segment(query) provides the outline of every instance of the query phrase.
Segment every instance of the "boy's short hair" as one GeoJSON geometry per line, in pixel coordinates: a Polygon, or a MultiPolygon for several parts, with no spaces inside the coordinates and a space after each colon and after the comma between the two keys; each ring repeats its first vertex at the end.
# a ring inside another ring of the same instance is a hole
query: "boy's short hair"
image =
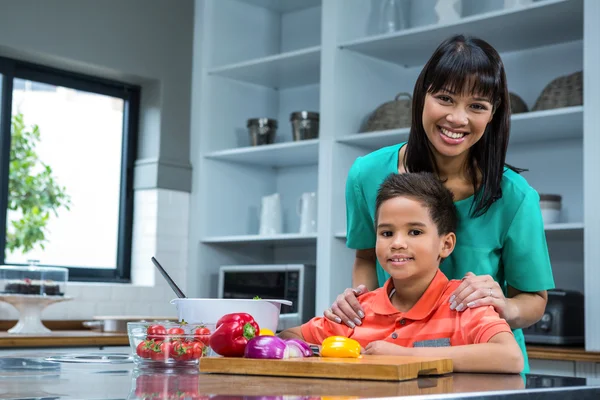
{"type": "Polygon", "coordinates": [[[430,217],[437,227],[439,236],[456,231],[457,223],[457,212],[453,200],[453,195],[434,174],[427,172],[408,172],[402,174],[394,173],[390,174],[383,182],[380,186],[376,200],[375,221],[375,228],[377,228],[378,213],[381,205],[383,202],[396,197],[407,197],[419,202],[428,209],[430,217]]]}

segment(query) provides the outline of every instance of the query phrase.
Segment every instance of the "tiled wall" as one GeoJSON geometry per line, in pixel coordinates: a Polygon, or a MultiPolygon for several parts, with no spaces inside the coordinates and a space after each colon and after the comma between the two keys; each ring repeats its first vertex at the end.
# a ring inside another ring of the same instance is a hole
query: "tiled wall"
{"type": "MultiPolygon", "coordinates": [[[[154,255],[185,293],[187,288],[186,284],[188,253],[188,233],[189,193],[160,189],[136,191],[134,199],[134,217],[132,255],[132,284],[71,283],[67,284],[67,295],[74,297],[71,301],[54,304],[45,309],[41,319],[88,319],[94,316],[112,316],[116,315],[176,317],[176,308],[168,302],[176,296],[149,259],[154,255]]],[[[0,319],[16,319],[18,315],[15,309],[6,303],[0,302],[0,319]]]]}

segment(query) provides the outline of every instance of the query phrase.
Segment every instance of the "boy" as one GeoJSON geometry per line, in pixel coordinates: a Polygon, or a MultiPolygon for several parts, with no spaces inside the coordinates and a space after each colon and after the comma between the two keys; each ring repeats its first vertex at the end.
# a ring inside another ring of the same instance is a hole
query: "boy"
{"type": "Polygon", "coordinates": [[[362,324],[353,328],[332,322],[322,317],[315,317],[304,325],[285,330],[278,335],[283,338],[300,338],[310,343],[320,344],[325,338],[335,335],[349,337],[358,341],[364,349],[363,354],[376,354],[410,356],[436,356],[452,358],[455,372],[481,372],[520,373],[524,364],[522,353],[508,325],[490,305],[459,311],[449,309],[448,297],[462,282],[458,280],[449,281],[439,269],[440,262],[451,254],[455,246],[457,217],[451,192],[431,173],[406,173],[389,175],[379,189],[376,204],[376,255],[380,264],[391,276],[384,287],[357,297],[366,314],[362,324]]]}

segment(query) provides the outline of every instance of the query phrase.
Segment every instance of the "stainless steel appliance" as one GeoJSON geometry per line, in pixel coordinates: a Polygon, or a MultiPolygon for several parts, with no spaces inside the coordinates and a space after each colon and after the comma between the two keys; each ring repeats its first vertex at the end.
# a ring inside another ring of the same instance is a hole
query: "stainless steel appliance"
{"type": "Polygon", "coordinates": [[[523,330],[526,343],[537,344],[572,345],[584,345],[584,297],[582,293],[575,291],[557,289],[548,291],[548,301],[545,312],[540,320],[535,324],[523,330]]]}
{"type": "Polygon", "coordinates": [[[257,296],[263,299],[284,299],[292,301],[292,306],[282,305],[279,323],[278,331],[291,327],[298,326],[312,318],[315,312],[315,266],[307,264],[279,264],[275,265],[237,265],[221,266],[219,271],[218,298],[237,298],[250,299],[257,296]]]}

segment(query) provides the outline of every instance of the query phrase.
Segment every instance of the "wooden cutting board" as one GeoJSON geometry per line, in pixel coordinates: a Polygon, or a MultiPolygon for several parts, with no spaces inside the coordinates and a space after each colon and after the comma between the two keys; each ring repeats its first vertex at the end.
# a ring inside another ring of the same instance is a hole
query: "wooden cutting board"
{"type": "Polygon", "coordinates": [[[370,380],[400,381],[414,379],[419,375],[440,375],[450,373],[454,370],[451,359],[424,357],[409,357],[364,355],[359,358],[336,358],[320,357],[298,358],[283,360],[218,357],[206,357],[201,359],[199,367],[201,373],[214,373],[271,376],[327,378],[370,380]]]}

